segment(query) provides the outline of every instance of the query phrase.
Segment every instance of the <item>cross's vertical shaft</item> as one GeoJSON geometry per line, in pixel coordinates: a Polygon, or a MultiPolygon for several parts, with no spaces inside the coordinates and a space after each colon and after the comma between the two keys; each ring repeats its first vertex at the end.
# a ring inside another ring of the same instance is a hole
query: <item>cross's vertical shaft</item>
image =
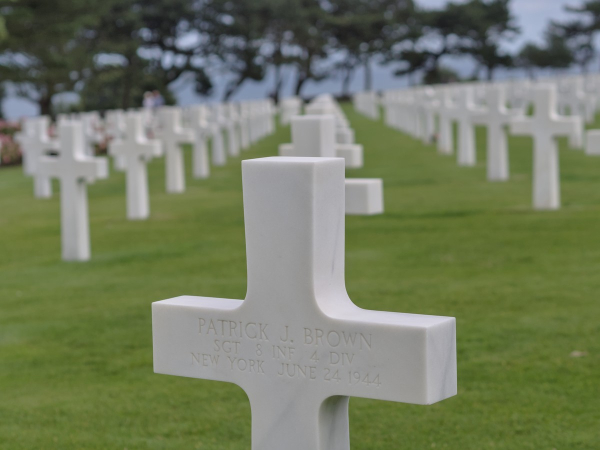
{"type": "MultiPolygon", "coordinates": [[[[90,258],[89,220],[88,216],[87,193],[86,181],[75,173],[68,173],[61,177],[61,224],[62,256],[65,261],[84,261],[90,258]]],[[[78,124],[63,124],[61,127],[60,138],[61,158],[73,161],[81,154],[85,145],[82,127],[78,124]]]]}
{"type": "Polygon", "coordinates": [[[87,197],[87,188],[84,180],[73,177],[66,177],[61,179],[61,224],[62,254],[64,261],[84,261],[90,258],[90,250],[89,227],[87,197]]]}
{"type": "Polygon", "coordinates": [[[136,155],[135,160],[130,162],[127,166],[126,188],[127,190],[127,215],[130,220],[145,219],[149,217],[149,205],[148,180],[146,163],[141,161],[140,157],[136,155]]]}
{"type": "Polygon", "coordinates": [[[349,450],[350,446],[348,413],[349,397],[343,396],[333,396],[324,400],[317,398],[309,393],[299,395],[293,389],[285,393],[276,392],[280,400],[276,408],[271,398],[274,392],[259,392],[255,394],[249,393],[252,413],[252,450],[283,450],[282,443],[287,443],[286,448],[292,450],[349,450]]]}
{"type": "Polygon", "coordinates": [[[245,306],[257,302],[267,301],[275,296],[282,298],[293,296],[293,307],[286,312],[294,318],[294,308],[303,308],[312,302],[312,311],[318,298],[337,291],[345,293],[344,280],[344,226],[345,164],[342,158],[289,158],[277,157],[243,162],[244,206],[248,270],[248,289],[245,306]]]}

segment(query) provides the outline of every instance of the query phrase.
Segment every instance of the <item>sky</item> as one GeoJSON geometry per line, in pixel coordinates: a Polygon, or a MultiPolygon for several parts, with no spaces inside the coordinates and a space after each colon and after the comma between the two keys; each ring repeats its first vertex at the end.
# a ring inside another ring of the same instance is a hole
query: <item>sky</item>
{"type": "MultiPolygon", "coordinates": [[[[512,42],[507,44],[507,49],[512,50],[518,49],[525,42],[530,41],[542,43],[544,30],[549,20],[561,20],[567,17],[563,10],[566,5],[576,6],[582,2],[579,0],[511,0],[513,12],[521,29],[521,35],[512,42]]],[[[2,104],[4,115],[9,119],[16,119],[23,116],[32,116],[38,113],[37,108],[34,104],[20,99],[6,98],[2,104]]],[[[395,78],[392,73],[395,68],[378,66],[373,71],[374,89],[391,89],[405,85],[407,80],[395,78]]],[[[248,83],[239,91],[234,100],[261,98],[267,95],[272,85],[272,73],[262,83],[248,83]]],[[[309,96],[325,92],[339,93],[341,83],[339,79],[334,78],[320,83],[308,82],[302,95],[309,96]]],[[[186,105],[198,103],[206,100],[199,97],[193,92],[193,87],[189,84],[174,85],[175,94],[180,105],[186,105]]],[[[422,7],[440,7],[447,3],[447,0],[417,0],[422,7]]],[[[363,83],[362,74],[357,74],[351,86],[352,91],[361,90],[363,83]]],[[[291,95],[293,78],[290,73],[289,81],[284,88],[284,95],[291,95]]],[[[222,86],[216,88],[217,94],[212,100],[218,100],[222,86]]]]}

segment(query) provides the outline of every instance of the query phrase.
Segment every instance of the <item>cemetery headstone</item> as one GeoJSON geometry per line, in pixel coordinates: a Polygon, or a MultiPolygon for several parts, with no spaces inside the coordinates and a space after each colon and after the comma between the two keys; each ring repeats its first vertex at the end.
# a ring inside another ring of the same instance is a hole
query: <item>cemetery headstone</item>
{"type": "MultiPolygon", "coordinates": [[[[279,150],[281,156],[334,157],[341,157],[345,154],[340,149],[341,144],[335,143],[335,118],[331,115],[306,115],[292,117],[292,144],[286,147],[286,144],[280,145],[279,150]]],[[[383,214],[383,182],[379,179],[362,179],[359,181],[353,182],[347,191],[346,204],[350,207],[349,214],[383,214]]],[[[344,158],[346,167],[350,166],[348,162],[351,154],[344,158]]],[[[360,163],[362,166],[362,151],[361,153],[360,163]]],[[[347,144],[353,147],[357,144],[347,144]]]]}
{"type": "Polygon", "coordinates": [[[443,88],[438,92],[441,98],[437,105],[439,125],[437,143],[438,153],[449,155],[453,153],[454,148],[452,126],[452,113],[454,109],[453,94],[452,90],[449,88],[443,88]]]}
{"type": "Polygon", "coordinates": [[[27,119],[24,123],[24,130],[15,136],[15,140],[20,144],[24,159],[23,166],[25,174],[34,178],[34,196],[37,198],[50,198],[52,195],[52,186],[50,178],[44,175],[40,174],[38,168],[40,159],[48,155],[48,151],[58,151],[58,140],[50,138],[48,131],[49,127],[49,119],[46,115],[27,119]]]}
{"type": "Polygon", "coordinates": [[[185,179],[184,162],[182,144],[194,144],[194,136],[192,130],[183,127],[181,121],[181,112],[179,108],[171,107],[162,107],[159,112],[159,117],[162,128],[160,136],[163,143],[165,155],[166,183],[166,191],[170,193],[181,193],[185,191],[185,179]]]}
{"type": "Polygon", "coordinates": [[[211,127],[206,118],[206,111],[205,107],[200,105],[192,108],[190,111],[190,117],[191,127],[194,132],[195,136],[193,147],[193,174],[195,178],[201,179],[208,178],[210,174],[210,167],[208,155],[208,140],[210,136],[211,127]]]}
{"type": "Polygon", "coordinates": [[[109,152],[112,156],[120,157],[125,161],[126,179],[127,217],[131,220],[143,220],[149,218],[150,208],[148,186],[147,163],[153,158],[161,156],[162,152],[160,141],[147,139],[142,115],[138,113],[130,113],[126,118],[126,134],[124,140],[114,141],[109,144],[109,152]]]}
{"type": "Polygon", "coordinates": [[[586,138],[586,145],[585,149],[587,155],[600,156],[600,130],[588,130],[586,138]]]}
{"type": "Polygon", "coordinates": [[[519,112],[508,109],[506,105],[506,97],[504,88],[500,86],[489,86],[486,91],[486,108],[482,109],[474,118],[474,123],[485,125],[487,129],[487,177],[489,181],[506,181],[509,177],[509,161],[508,142],[506,134],[506,126],[516,117],[519,112]]]}
{"type": "Polygon", "coordinates": [[[39,163],[39,172],[45,176],[58,178],[60,182],[61,204],[61,228],[62,258],[66,261],[88,261],[91,253],[90,246],[88,202],[87,195],[87,184],[99,179],[108,177],[108,167],[106,159],[88,156],[86,152],[84,133],[80,122],[63,122],[59,129],[59,157],[43,157],[39,163]]]}
{"type": "Polygon", "coordinates": [[[533,88],[534,115],[530,117],[523,117],[513,120],[510,125],[510,130],[513,135],[531,136],[533,140],[533,209],[544,210],[560,209],[560,185],[557,137],[563,136],[567,137],[577,129],[579,122],[577,117],[567,117],[558,115],[556,111],[556,88],[552,85],[539,85],[533,88]]]}
{"type": "Polygon", "coordinates": [[[247,393],[252,411],[252,449],[257,450],[349,450],[348,404],[350,396],[428,405],[457,394],[455,318],[363,310],[353,304],[346,292],[344,277],[344,164],[341,159],[273,157],[242,162],[246,237],[248,284],[246,300],[238,300],[185,296],[157,302],[152,305],[154,368],[156,373],[236,383],[247,393]]]}
{"type": "Polygon", "coordinates": [[[459,90],[453,118],[458,122],[458,138],[457,161],[459,166],[474,166],[476,162],[475,133],[474,122],[473,118],[481,113],[475,105],[473,97],[473,91],[471,87],[465,87],[459,90]]]}

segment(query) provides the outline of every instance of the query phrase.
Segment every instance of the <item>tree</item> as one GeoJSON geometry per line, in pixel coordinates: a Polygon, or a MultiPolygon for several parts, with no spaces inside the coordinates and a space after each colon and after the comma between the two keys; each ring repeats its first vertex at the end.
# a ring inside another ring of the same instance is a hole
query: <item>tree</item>
{"type": "Polygon", "coordinates": [[[539,46],[532,43],[526,43],[520,51],[516,58],[516,65],[526,71],[531,79],[535,79],[535,69],[564,69],[569,67],[574,63],[573,55],[571,51],[560,36],[547,32],[544,46],[539,46]]]}
{"type": "Polygon", "coordinates": [[[510,10],[510,0],[471,0],[459,6],[462,10],[462,19],[460,23],[460,29],[456,32],[462,41],[460,52],[472,56],[477,65],[473,78],[477,78],[481,68],[485,69],[487,80],[493,80],[494,72],[498,67],[509,67],[513,65],[512,57],[507,53],[501,50],[502,41],[512,38],[519,32],[515,23],[515,19],[510,10]]]}
{"type": "Polygon", "coordinates": [[[343,52],[344,56],[338,67],[344,72],[343,83],[343,93],[348,95],[349,85],[356,69],[360,66],[364,66],[365,76],[364,90],[372,90],[371,62],[376,54],[380,53],[391,33],[395,33],[395,38],[397,43],[401,34],[400,30],[406,30],[405,26],[407,15],[414,10],[414,4],[412,0],[332,0],[326,3],[328,13],[326,17],[331,34],[334,49],[343,52]]]}
{"type": "Polygon", "coordinates": [[[277,0],[265,0],[269,6],[268,8],[269,14],[265,19],[266,23],[264,34],[265,39],[267,43],[263,47],[262,51],[265,56],[265,63],[274,68],[274,84],[270,96],[278,103],[281,94],[281,90],[285,82],[284,73],[284,68],[292,64],[293,60],[290,53],[291,43],[293,36],[292,29],[300,11],[300,2],[297,0],[289,0],[285,1],[277,0]]]}
{"type": "Polygon", "coordinates": [[[292,63],[296,70],[296,80],[294,90],[295,95],[300,95],[306,82],[310,80],[321,81],[330,75],[332,68],[327,60],[329,47],[330,31],[327,26],[327,13],[321,6],[318,0],[296,0],[298,15],[290,28],[291,35],[289,54],[292,63]]]}
{"type": "Polygon", "coordinates": [[[83,111],[103,111],[115,109],[126,109],[130,107],[138,107],[142,105],[144,93],[148,91],[159,90],[162,94],[167,105],[175,104],[176,100],[168,86],[161,86],[161,78],[149,71],[147,61],[140,59],[135,72],[127,67],[104,68],[95,72],[93,76],[89,77],[79,92],[80,100],[79,109],[83,111]],[[133,83],[129,84],[127,77],[133,77],[133,83]]]}
{"type": "Polygon", "coordinates": [[[465,19],[463,5],[452,3],[448,3],[444,8],[423,10],[417,8],[411,16],[404,29],[399,34],[399,38],[390,37],[386,53],[386,62],[400,62],[400,67],[395,71],[396,76],[411,75],[418,73],[429,79],[442,79],[440,72],[440,62],[443,56],[460,54],[461,47],[461,24],[465,19]]]}
{"type": "Polygon", "coordinates": [[[441,73],[440,64],[445,56],[470,55],[476,63],[474,77],[477,77],[483,68],[486,72],[486,78],[492,79],[496,69],[503,66],[508,67],[512,65],[512,57],[501,49],[502,42],[514,36],[518,32],[514,18],[510,11],[510,0],[470,0],[465,3],[450,2],[444,8],[412,11],[410,18],[406,21],[407,29],[399,45],[393,39],[387,53],[387,61],[401,63],[395,75],[409,75],[419,72],[429,80],[442,80],[450,78],[441,73]]]}
{"type": "Polygon", "coordinates": [[[29,99],[39,105],[41,114],[51,114],[52,98],[57,93],[73,90],[85,77],[87,69],[91,66],[91,55],[86,46],[87,43],[82,31],[97,20],[94,13],[98,0],[55,0],[51,2],[42,0],[21,0],[17,2],[0,1],[6,22],[7,37],[0,44],[0,75],[2,79],[11,81],[19,96],[29,99]]]}
{"type": "Polygon", "coordinates": [[[201,65],[194,64],[194,58],[199,58],[203,49],[195,41],[190,44],[182,43],[184,37],[189,35],[197,19],[199,2],[184,0],[106,0],[98,12],[99,19],[93,28],[89,28],[86,33],[91,42],[95,56],[92,68],[93,74],[87,86],[81,93],[84,105],[93,105],[124,109],[140,104],[144,90],[160,90],[166,98],[170,98],[169,85],[178,80],[186,73],[192,73],[196,78],[197,90],[204,93],[209,92],[212,86],[201,65]],[[109,92],[113,89],[113,95],[101,95],[103,91],[109,92]]]}
{"type": "Polygon", "coordinates": [[[228,100],[247,80],[261,81],[264,77],[266,72],[266,59],[262,52],[262,48],[265,43],[264,33],[272,13],[270,2],[265,0],[254,0],[250,2],[233,2],[229,0],[211,0],[203,4],[201,16],[202,31],[209,37],[209,51],[221,62],[221,69],[229,74],[231,78],[226,85],[223,97],[224,101],[228,100]]]}
{"type": "Polygon", "coordinates": [[[574,14],[577,18],[573,20],[569,20],[565,22],[551,22],[549,26],[548,32],[557,36],[564,40],[573,55],[574,63],[578,65],[582,72],[587,72],[596,52],[594,43],[596,35],[600,30],[600,0],[585,0],[580,7],[565,6],[565,11],[574,14]]]}

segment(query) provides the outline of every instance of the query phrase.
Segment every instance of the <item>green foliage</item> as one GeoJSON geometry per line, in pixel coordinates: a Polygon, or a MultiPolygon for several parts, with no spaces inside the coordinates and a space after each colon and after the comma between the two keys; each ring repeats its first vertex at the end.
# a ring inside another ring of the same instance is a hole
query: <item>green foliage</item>
{"type": "Polygon", "coordinates": [[[334,0],[327,2],[327,27],[331,34],[333,48],[344,53],[344,59],[338,64],[338,68],[344,73],[344,85],[341,93],[347,95],[350,81],[357,67],[363,66],[365,70],[365,90],[372,90],[370,64],[373,58],[380,53],[391,40],[397,44],[407,38],[409,28],[406,23],[406,19],[414,12],[414,4],[412,0],[334,0]]]}
{"type": "Polygon", "coordinates": [[[294,91],[295,95],[300,95],[305,83],[309,80],[320,81],[326,78],[331,72],[332,68],[327,59],[327,46],[331,37],[329,28],[327,26],[328,16],[318,0],[294,0],[296,5],[297,17],[291,24],[290,31],[292,35],[290,52],[292,62],[297,72],[297,76],[294,91]]]}
{"type": "Polygon", "coordinates": [[[510,55],[502,51],[500,47],[502,41],[516,36],[518,29],[515,24],[515,19],[510,10],[510,0],[472,0],[462,5],[463,13],[460,22],[462,29],[458,35],[464,39],[461,52],[472,56],[478,65],[477,72],[481,67],[487,71],[486,78],[489,80],[493,79],[494,70],[498,67],[511,67],[513,63],[510,55]]]}
{"type": "Polygon", "coordinates": [[[250,2],[232,2],[228,0],[208,0],[203,4],[201,15],[202,31],[209,37],[209,52],[220,60],[222,70],[232,77],[225,88],[224,100],[228,100],[242,85],[246,80],[260,81],[264,78],[266,71],[266,59],[261,50],[266,41],[264,37],[273,11],[270,7],[268,0],[257,0],[250,2]]]}
{"type": "MultiPolygon", "coordinates": [[[[600,160],[567,149],[566,142],[560,141],[563,209],[555,212],[531,211],[532,152],[529,138],[510,139],[511,182],[490,184],[485,178],[484,132],[477,131],[478,163],[474,168],[459,168],[454,158],[438,155],[435,149],[345,109],[360,142],[365,145],[365,168],[348,172],[348,177],[383,177],[387,212],[379,217],[346,217],[346,282],[350,297],[363,309],[457,316],[458,396],[429,407],[353,398],[349,404],[352,449],[386,450],[409,449],[484,450],[599,449],[600,347],[599,332],[600,249],[597,243],[600,192],[597,188],[600,160]],[[588,353],[581,357],[570,357],[574,350],[588,353]]],[[[32,198],[32,181],[18,168],[2,169],[0,176],[0,296],[2,303],[0,318],[0,448],[9,450],[134,449],[246,450],[250,448],[250,407],[244,391],[232,384],[153,374],[150,303],[183,294],[242,299],[247,289],[240,160],[234,157],[226,167],[214,167],[208,180],[194,180],[188,171],[188,190],[182,195],[165,194],[162,159],[148,164],[152,214],[147,222],[125,220],[125,178],[119,171],[89,187],[93,259],[86,264],[60,262],[59,196],[43,201],[32,198]]],[[[248,158],[275,155],[279,143],[289,141],[289,129],[283,129],[242,154],[248,158]]],[[[186,170],[192,170],[188,152],[186,170]]]]}
{"type": "Polygon", "coordinates": [[[85,108],[99,109],[126,108],[140,105],[144,90],[160,90],[166,99],[174,99],[169,90],[169,84],[177,80],[186,73],[191,73],[199,80],[202,93],[209,93],[212,87],[206,80],[204,69],[191,63],[200,54],[202,47],[189,48],[180,43],[181,38],[191,31],[196,15],[193,3],[186,0],[108,0],[103,3],[97,22],[88,32],[93,42],[96,55],[91,79],[82,91],[82,103],[85,108]]]}
{"type": "MultiPolygon", "coordinates": [[[[208,95],[213,93],[215,79],[225,80],[224,99],[231,99],[245,83],[263,81],[271,68],[275,74],[271,95],[278,99],[289,68],[294,68],[294,93],[300,95],[308,81],[319,82],[337,73],[342,75],[342,93],[348,94],[351,80],[359,68],[365,72],[365,89],[372,89],[371,65],[378,60],[396,64],[396,76],[421,76],[427,82],[455,78],[440,68],[448,56],[468,56],[476,63],[472,77],[492,79],[497,68],[514,66],[514,58],[501,48],[519,32],[512,13],[510,0],[480,0],[452,1],[439,8],[423,9],[413,0],[256,0],[250,1],[206,0],[0,0],[5,27],[0,22],[0,77],[18,89],[18,94],[39,103],[43,114],[51,112],[53,95],[71,90],[81,95],[81,109],[128,108],[139,105],[143,89],[159,89],[166,98],[176,83],[193,82],[197,93],[208,95]]],[[[531,72],[537,67],[564,67],[575,63],[585,71],[595,55],[594,39],[600,27],[600,0],[587,0],[579,7],[566,8],[578,17],[570,22],[550,24],[546,47],[527,46],[520,54],[517,63],[531,72]]]]}
{"type": "Polygon", "coordinates": [[[42,115],[51,113],[52,97],[57,93],[73,90],[85,77],[85,73],[91,65],[92,55],[89,51],[83,30],[95,20],[94,12],[101,0],[55,0],[51,1],[33,0],[20,0],[16,2],[1,2],[8,35],[0,44],[0,79],[13,81],[20,95],[40,104],[42,115]]]}
{"type": "Polygon", "coordinates": [[[595,38],[600,30],[600,0],[585,0],[580,7],[568,6],[563,9],[568,12],[577,16],[577,19],[560,22],[552,21],[548,28],[548,34],[555,35],[561,39],[572,54],[573,63],[577,64],[583,72],[587,72],[590,64],[595,56],[595,38]]]}
{"type": "Polygon", "coordinates": [[[411,45],[402,45],[396,50],[397,44],[392,41],[387,56],[388,62],[401,61],[401,66],[397,71],[398,75],[422,72],[427,79],[442,79],[439,69],[440,60],[446,55],[470,55],[476,63],[476,71],[474,75],[478,75],[482,68],[486,70],[486,78],[492,79],[495,70],[499,67],[511,67],[513,63],[511,56],[501,50],[501,43],[515,36],[519,31],[515,24],[515,20],[510,11],[510,0],[470,0],[464,4],[451,2],[439,9],[421,10],[411,15],[414,19],[407,37],[411,45]]]}
{"type": "Polygon", "coordinates": [[[3,7],[7,25],[8,37],[0,45],[0,73],[4,80],[10,80],[18,89],[20,95],[39,103],[42,115],[52,113],[52,97],[57,93],[68,91],[80,92],[84,108],[127,108],[140,105],[140,89],[160,89],[165,97],[172,97],[168,90],[169,84],[179,79],[184,73],[191,72],[196,76],[205,92],[211,91],[203,68],[191,62],[201,53],[202,47],[186,48],[180,42],[181,37],[190,32],[196,16],[195,3],[185,0],[21,0],[3,7]]]}
{"type": "Polygon", "coordinates": [[[540,46],[530,43],[525,44],[519,53],[516,59],[517,66],[526,70],[531,78],[535,77],[535,68],[548,69],[564,69],[569,67],[574,63],[574,58],[573,54],[565,42],[561,37],[554,34],[546,34],[546,42],[544,46],[540,46]]]}
{"type": "MultiPolygon", "coordinates": [[[[109,67],[99,71],[85,83],[83,89],[79,92],[81,99],[79,109],[83,111],[104,111],[114,109],[125,109],[131,107],[142,107],[144,92],[158,90],[162,93],[166,104],[171,105],[175,104],[175,98],[167,86],[160,84],[164,81],[159,77],[142,70],[135,74],[121,67],[109,67]],[[129,87],[126,78],[131,74],[134,81],[129,87]]],[[[138,63],[148,66],[147,62],[140,59],[138,63]]]]}
{"type": "Polygon", "coordinates": [[[438,84],[442,84],[455,83],[460,81],[460,77],[458,73],[454,70],[448,67],[443,66],[439,66],[433,71],[426,72],[423,78],[423,83],[429,85],[438,84]]]}

